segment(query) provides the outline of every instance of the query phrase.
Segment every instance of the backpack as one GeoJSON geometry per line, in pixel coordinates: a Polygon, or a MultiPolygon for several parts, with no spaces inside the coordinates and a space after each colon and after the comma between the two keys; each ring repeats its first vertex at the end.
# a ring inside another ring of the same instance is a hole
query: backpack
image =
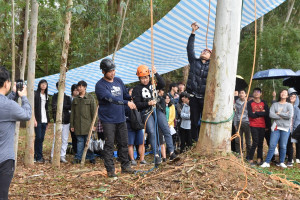
{"type": "Polygon", "coordinates": [[[130,124],[132,129],[136,131],[139,130],[144,129],[144,124],[143,124],[140,112],[137,111],[139,110],[134,109],[132,111],[131,109],[130,120],[130,124]]]}

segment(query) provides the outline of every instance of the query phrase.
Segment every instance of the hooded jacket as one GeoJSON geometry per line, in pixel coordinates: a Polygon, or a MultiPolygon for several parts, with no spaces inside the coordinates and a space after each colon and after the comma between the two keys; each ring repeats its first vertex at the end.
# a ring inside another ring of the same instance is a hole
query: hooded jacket
{"type": "Polygon", "coordinates": [[[208,60],[204,64],[200,58],[196,58],[194,48],[195,34],[191,34],[188,41],[187,48],[187,53],[190,66],[189,74],[186,89],[187,87],[187,92],[194,95],[198,98],[204,98],[206,86],[206,81],[208,73],[209,64],[210,60],[208,60]]]}

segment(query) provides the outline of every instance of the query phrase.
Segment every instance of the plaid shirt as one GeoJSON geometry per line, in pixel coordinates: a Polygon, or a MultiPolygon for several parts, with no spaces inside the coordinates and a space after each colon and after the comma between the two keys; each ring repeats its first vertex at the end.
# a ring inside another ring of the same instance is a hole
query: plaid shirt
{"type": "Polygon", "coordinates": [[[98,120],[97,127],[97,132],[103,132],[103,127],[101,122],[99,118],[98,120]]]}

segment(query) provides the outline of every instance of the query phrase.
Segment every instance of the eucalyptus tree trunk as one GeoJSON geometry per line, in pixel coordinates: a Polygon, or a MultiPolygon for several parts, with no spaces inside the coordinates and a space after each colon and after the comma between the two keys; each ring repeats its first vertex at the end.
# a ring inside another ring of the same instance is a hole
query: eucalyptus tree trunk
{"type": "MultiPolygon", "coordinates": [[[[27,51],[28,33],[28,27],[29,9],[29,0],[26,0],[25,20],[24,31],[23,48],[23,52],[22,65],[20,69],[20,79],[24,80],[25,69],[27,58],[27,51]]],[[[20,127],[20,123],[19,121],[16,123],[15,134],[14,148],[15,154],[15,169],[17,166],[17,161],[18,145],[19,133],[20,127]]],[[[21,102],[19,99],[19,104],[21,104],[21,102]]]]}
{"type": "Polygon", "coordinates": [[[13,85],[15,81],[15,22],[14,24],[15,19],[15,15],[14,12],[15,14],[14,4],[14,0],[11,0],[12,15],[12,42],[11,46],[12,50],[12,78],[11,80],[13,85]]]}
{"type": "Polygon", "coordinates": [[[28,72],[27,81],[28,99],[31,106],[32,104],[32,115],[31,120],[27,122],[26,127],[27,134],[26,137],[26,141],[25,162],[25,167],[29,167],[34,165],[34,134],[35,136],[34,129],[34,82],[35,78],[36,56],[37,37],[38,15],[38,8],[39,6],[37,0],[32,0],[31,3],[32,7],[30,16],[31,20],[30,33],[29,50],[28,57],[28,72]]]}
{"type": "Polygon", "coordinates": [[[187,65],[183,67],[183,83],[186,85],[188,78],[189,73],[190,65],[187,65]]]}
{"type": "Polygon", "coordinates": [[[52,165],[54,167],[60,167],[60,154],[62,139],[61,137],[62,133],[62,120],[63,104],[64,100],[65,84],[66,75],[67,63],[69,46],[70,42],[71,24],[71,19],[72,15],[71,10],[73,4],[72,0],[68,0],[67,5],[67,9],[65,22],[64,39],[62,54],[61,58],[60,73],[59,86],[58,90],[60,91],[58,93],[57,106],[55,136],[54,152],[53,156],[52,165]]]}
{"type": "MultiPolygon", "coordinates": [[[[218,2],[216,12],[216,20],[213,51],[211,56],[205,94],[203,114],[202,120],[213,122],[225,121],[231,117],[233,113],[233,107],[235,83],[237,69],[238,55],[240,36],[241,12],[242,4],[242,0],[223,0],[218,2]]],[[[199,140],[197,144],[196,151],[202,154],[211,154],[217,152],[230,152],[230,141],[232,125],[232,120],[228,121],[229,122],[215,124],[202,122],[200,131],[199,140]]]]}

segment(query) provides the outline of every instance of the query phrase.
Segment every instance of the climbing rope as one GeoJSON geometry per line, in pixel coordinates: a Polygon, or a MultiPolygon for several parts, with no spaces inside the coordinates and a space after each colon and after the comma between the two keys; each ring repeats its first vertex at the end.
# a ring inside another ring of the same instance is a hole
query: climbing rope
{"type": "Polygon", "coordinates": [[[207,43],[208,32],[210,20],[210,12],[211,4],[211,0],[209,0],[209,4],[208,17],[207,27],[206,34],[206,50],[208,47],[208,43],[207,45],[208,41],[207,43]]]}
{"type": "Polygon", "coordinates": [[[120,42],[123,31],[124,24],[127,11],[128,6],[129,4],[129,0],[127,0],[126,7],[123,15],[121,29],[118,39],[116,47],[114,53],[112,57],[112,61],[114,61],[115,55],[119,47],[120,42]]]}

